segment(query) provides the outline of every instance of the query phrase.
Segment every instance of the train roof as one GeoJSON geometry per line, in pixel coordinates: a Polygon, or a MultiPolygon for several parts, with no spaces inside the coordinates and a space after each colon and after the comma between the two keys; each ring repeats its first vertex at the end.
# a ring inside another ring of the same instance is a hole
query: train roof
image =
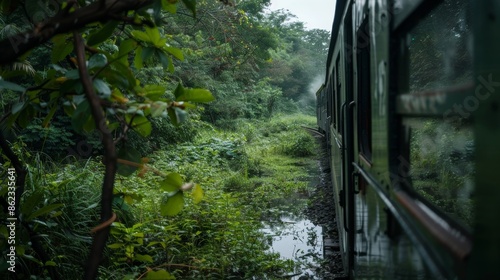
{"type": "Polygon", "coordinates": [[[342,21],[342,17],[344,13],[345,8],[349,0],[337,0],[336,5],[333,23],[331,33],[331,37],[328,54],[327,61],[325,76],[325,81],[324,83],[325,85],[328,78],[328,72],[330,68],[330,64],[332,60],[333,53],[335,45],[339,32],[340,26],[342,21]]]}

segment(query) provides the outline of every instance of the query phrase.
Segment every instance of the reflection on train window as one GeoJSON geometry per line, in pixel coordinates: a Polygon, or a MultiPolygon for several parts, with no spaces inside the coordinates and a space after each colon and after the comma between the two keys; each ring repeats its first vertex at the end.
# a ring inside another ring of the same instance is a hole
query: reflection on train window
{"type": "Polygon", "coordinates": [[[458,85],[466,83],[472,79],[472,38],[470,24],[470,12],[468,0],[445,0],[434,9],[407,34],[406,41],[410,59],[409,68],[410,75],[409,80],[410,92],[421,92],[426,90],[458,85]]]}
{"type": "Polygon", "coordinates": [[[337,112],[338,132],[343,135],[343,125],[342,120],[343,118],[341,117],[342,111],[340,108],[342,105],[341,100],[340,79],[340,54],[338,54],[337,57],[335,65],[334,77],[332,77],[332,83],[335,87],[336,104],[337,112]]]}
{"type": "Polygon", "coordinates": [[[359,125],[358,130],[359,138],[359,149],[364,158],[371,162],[372,146],[372,133],[371,128],[372,124],[371,119],[371,95],[370,70],[371,72],[370,63],[370,41],[369,34],[366,33],[366,30],[370,30],[368,26],[368,18],[366,18],[357,33],[357,74],[358,92],[357,90],[358,98],[358,121],[359,125]]]}
{"type": "Polygon", "coordinates": [[[338,119],[337,118],[337,112],[338,110],[336,100],[336,93],[334,87],[334,76],[335,70],[334,68],[333,73],[330,77],[329,86],[330,97],[332,109],[331,113],[333,126],[335,128],[337,128],[338,119]]]}
{"type": "Polygon", "coordinates": [[[327,118],[330,118],[328,124],[327,128],[329,131],[330,127],[330,124],[333,124],[335,127],[335,121],[332,117],[333,103],[332,96],[333,94],[331,90],[331,83],[328,83],[328,84],[325,95],[326,96],[327,104],[327,118]]]}
{"type": "Polygon", "coordinates": [[[404,120],[404,125],[410,130],[409,142],[410,176],[413,187],[420,195],[452,217],[458,220],[470,228],[473,220],[473,204],[474,176],[475,168],[473,159],[474,151],[474,141],[472,127],[467,125],[458,125],[453,123],[434,119],[416,118],[409,118],[404,120]]]}

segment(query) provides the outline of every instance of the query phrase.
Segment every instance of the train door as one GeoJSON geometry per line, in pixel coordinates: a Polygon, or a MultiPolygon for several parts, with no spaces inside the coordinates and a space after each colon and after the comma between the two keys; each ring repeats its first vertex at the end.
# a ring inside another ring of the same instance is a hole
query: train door
{"type": "MultiPolygon", "coordinates": [[[[348,274],[352,275],[351,271],[354,269],[354,256],[355,232],[354,219],[355,215],[354,208],[354,196],[353,165],[355,148],[354,145],[354,113],[355,105],[353,91],[353,46],[352,23],[352,8],[349,7],[344,20],[343,41],[343,76],[339,78],[339,90],[343,85],[343,93],[345,96],[343,107],[344,120],[343,127],[343,148],[343,164],[344,180],[343,184],[344,188],[345,206],[344,222],[348,246],[348,255],[347,259],[348,274]]],[[[339,59],[337,62],[339,69],[341,62],[339,59]]]]}

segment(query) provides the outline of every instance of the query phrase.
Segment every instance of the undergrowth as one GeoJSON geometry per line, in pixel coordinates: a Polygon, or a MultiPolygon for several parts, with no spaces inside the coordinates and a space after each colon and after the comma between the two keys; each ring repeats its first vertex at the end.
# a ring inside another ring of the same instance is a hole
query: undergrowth
{"type": "MultiPolygon", "coordinates": [[[[111,234],[100,271],[100,279],[144,279],[146,271],[163,269],[178,279],[277,279],[294,270],[294,261],[280,259],[278,254],[269,252],[270,244],[262,229],[262,219],[278,219],[280,214],[279,208],[274,217],[269,216],[269,209],[285,197],[307,190],[309,178],[305,167],[316,149],[313,139],[300,126],[314,126],[314,118],[301,115],[275,117],[268,121],[240,122],[237,128],[231,131],[221,131],[206,125],[189,141],[174,145],[162,144],[162,149],[149,155],[147,164],[151,169],[167,174],[171,172],[180,173],[185,182],[195,182],[201,185],[204,192],[203,200],[197,204],[192,194],[186,192],[183,210],[177,216],[165,217],[161,215],[160,202],[163,191],[157,186],[161,178],[154,172],[128,177],[117,176],[115,187],[114,210],[119,219],[112,225],[111,234]]],[[[22,199],[35,201],[33,209],[25,209],[26,216],[49,205],[55,205],[32,220],[36,234],[40,234],[49,253],[53,258],[50,263],[40,266],[30,247],[26,245],[20,257],[25,275],[35,274],[41,277],[48,276],[48,272],[42,267],[49,265],[54,266],[63,279],[78,279],[82,272],[82,261],[87,256],[91,241],[90,230],[97,224],[100,209],[99,198],[103,169],[100,158],[63,165],[56,164],[49,169],[38,166],[32,168],[30,188],[22,199]]],[[[41,163],[40,159],[32,159],[34,163],[41,163]]]]}

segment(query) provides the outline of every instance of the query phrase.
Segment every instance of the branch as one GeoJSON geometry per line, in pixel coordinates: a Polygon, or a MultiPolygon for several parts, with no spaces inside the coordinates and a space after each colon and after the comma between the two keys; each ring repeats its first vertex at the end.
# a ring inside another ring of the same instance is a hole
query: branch
{"type": "Polygon", "coordinates": [[[83,27],[91,23],[99,21],[105,21],[109,20],[109,15],[116,15],[124,12],[141,8],[152,4],[155,0],[104,0],[93,3],[70,13],[64,9],[53,17],[37,25],[33,30],[12,36],[0,41],[0,65],[12,63],[20,56],[32,49],[42,44],[47,41],[55,35],[69,32],[83,27]]]}
{"type": "MultiPolygon", "coordinates": [[[[101,203],[101,216],[100,223],[102,224],[111,219],[113,215],[112,209],[113,191],[114,184],[117,167],[117,157],[112,135],[106,124],[105,116],[101,106],[100,100],[93,87],[92,80],[87,70],[85,54],[85,45],[80,34],[74,31],[74,40],[75,50],[77,57],[78,69],[81,81],[87,98],[90,104],[91,112],[97,127],[102,134],[102,142],[104,150],[104,157],[105,171],[102,188],[101,203]]],[[[106,242],[108,238],[110,229],[108,224],[108,226],[97,231],[93,239],[92,247],[87,261],[84,279],[96,279],[99,265],[106,242]]]]}

